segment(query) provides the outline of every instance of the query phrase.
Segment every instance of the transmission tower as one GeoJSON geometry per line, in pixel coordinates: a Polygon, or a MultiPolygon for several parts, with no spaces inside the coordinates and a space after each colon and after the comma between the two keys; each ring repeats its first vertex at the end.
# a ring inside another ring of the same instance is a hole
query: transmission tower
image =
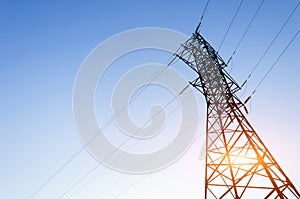
{"type": "Polygon", "coordinates": [[[200,34],[197,28],[193,36],[182,45],[182,50],[176,56],[182,60],[192,69],[196,72],[198,77],[189,83],[205,96],[207,107],[206,148],[205,190],[205,199],[222,198],[232,198],[236,199],[245,198],[278,198],[283,199],[300,198],[300,194],[276,161],[262,141],[245,116],[247,112],[245,106],[237,96],[236,94],[241,88],[225,70],[226,64],[214,49],[200,34]]]}

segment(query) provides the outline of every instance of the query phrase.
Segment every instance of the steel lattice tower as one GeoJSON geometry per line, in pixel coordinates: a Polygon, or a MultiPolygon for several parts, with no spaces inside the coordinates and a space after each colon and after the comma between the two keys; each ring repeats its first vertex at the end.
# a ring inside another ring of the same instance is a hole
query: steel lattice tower
{"type": "Polygon", "coordinates": [[[232,198],[236,199],[243,198],[290,198],[300,198],[300,194],[276,161],[262,141],[245,116],[246,111],[244,105],[235,93],[241,88],[225,70],[226,64],[214,49],[200,34],[197,28],[193,36],[182,45],[182,49],[176,55],[199,75],[194,81],[190,82],[192,86],[202,93],[205,97],[207,106],[206,153],[205,188],[205,199],[222,198],[232,198]]]}

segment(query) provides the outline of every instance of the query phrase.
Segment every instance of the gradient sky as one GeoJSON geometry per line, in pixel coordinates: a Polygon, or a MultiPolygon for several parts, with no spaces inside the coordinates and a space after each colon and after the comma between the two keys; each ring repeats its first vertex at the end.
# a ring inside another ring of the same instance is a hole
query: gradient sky
{"type": "MultiPolygon", "coordinates": [[[[1,28],[0,35],[1,73],[0,84],[1,96],[0,155],[1,159],[0,182],[0,198],[13,199],[26,198],[65,162],[81,146],[73,120],[72,105],[72,92],[76,75],[83,60],[96,45],[113,35],[132,28],[150,27],[160,27],[173,29],[189,35],[193,32],[199,20],[206,1],[200,0],[177,1],[165,0],[141,1],[136,0],[118,1],[15,1],[2,0],[0,4],[0,20],[1,28]]],[[[298,129],[300,108],[297,104],[300,100],[299,87],[300,83],[299,72],[300,35],[295,40],[248,104],[250,111],[248,117],[260,136],[294,184],[300,188],[300,166],[299,151],[300,133],[298,129]]],[[[200,149],[204,139],[203,135],[193,145],[183,158],[169,168],[148,176],[119,197],[124,198],[199,198],[203,197],[204,161],[199,159],[200,149]]],[[[278,1],[266,0],[261,10],[233,59],[232,76],[241,84],[245,79],[298,1],[294,0],[278,1]]],[[[126,175],[100,166],[90,177],[77,186],[67,195],[76,198],[109,198],[123,191],[134,182],[140,180],[142,176],[126,175]],[[85,188],[81,188],[90,181],[85,188]]],[[[35,198],[51,199],[57,198],[98,163],[86,152],[82,152],[78,157],[38,193],[35,198]]],[[[203,25],[202,33],[213,46],[218,46],[239,4],[239,0],[211,0],[203,25]]],[[[248,96],[289,41],[300,27],[300,7],[296,12],[247,85],[244,96],[248,96]]],[[[259,0],[245,0],[240,12],[227,37],[220,52],[224,60],[228,59],[260,2],[259,0]]],[[[149,52],[144,60],[123,60],[128,66],[153,61],[164,63],[169,55],[149,52]]],[[[191,72],[182,65],[175,68],[188,77],[191,72]]],[[[199,122],[199,135],[204,132],[204,117],[199,122]]],[[[204,113],[205,105],[199,93],[199,108],[204,113]]],[[[111,85],[101,89],[96,92],[111,93],[111,85]]],[[[165,94],[162,104],[170,99],[170,95],[165,94]]],[[[107,79],[115,75],[107,73],[107,79]]],[[[101,104],[97,109],[101,114],[101,104]]],[[[160,96],[161,89],[155,95],[160,96]]],[[[104,116],[98,120],[105,120],[104,116]]]]}

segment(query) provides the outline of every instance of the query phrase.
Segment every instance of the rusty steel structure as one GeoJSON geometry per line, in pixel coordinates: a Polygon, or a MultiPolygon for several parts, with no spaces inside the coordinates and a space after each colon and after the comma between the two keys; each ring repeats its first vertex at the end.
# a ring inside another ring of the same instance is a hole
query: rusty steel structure
{"type": "Polygon", "coordinates": [[[198,27],[192,37],[183,44],[180,51],[175,55],[197,73],[197,78],[189,83],[205,96],[207,107],[206,148],[205,190],[205,199],[230,198],[236,199],[245,198],[278,198],[283,199],[300,198],[300,195],[296,188],[284,172],[249,122],[245,116],[247,112],[245,105],[236,94],[241,88],[230,75],[226,72],[225,68],[227,65],[224,61],[209,43],[200,35],[198,27]]]}

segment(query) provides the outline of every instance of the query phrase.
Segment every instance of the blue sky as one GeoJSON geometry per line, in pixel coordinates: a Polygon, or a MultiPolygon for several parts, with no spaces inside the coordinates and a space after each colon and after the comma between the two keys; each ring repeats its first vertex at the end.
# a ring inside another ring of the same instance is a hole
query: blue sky
{"type": "MultiPolygon", "coordinates": [[[[163,0],[145,1],[131,0],[127,1],[0,1],[0,19],[1,29],[0,33],[1,75],[0,81],[1,99],[0,151],[1,165],[0,197],[10,199],[25,198],[41,184],[81,146],[73,120],[72,105],[72,92],[76,75],[83,60],[94,47],[102,41],[115,34],[129,29],[152,26],[173,29],[189,35],[193,32],[199,20],[206,1],[202,0],[178,1],[163,0]]],[[[300,101],[299,87],[300,83],[299,71],[300,36],[293,43],[249,103],[251,111],[249,117],[257,131],[295,185],[300,184],[299,166],[300,162],[295,153],[299,150],[300,135],[298,129],[300,107],[296,104],[300,101]]],[[[203,138],[199,138],[183,158],[170,168],[149,176],[119,198],[132,198],[133,194],[137,198],[146,193],[150,197],[170,197],[170,193],[191,198],[201,197],[203,186],[203,161],[198,159],[203,138]],[[162,185],[157,187],[159,181],[162,185]]],[[[277,1],[266,0],[266,1],[233,59],[232,76],[242,83],[245,79],[296,4],[297,0],[277,1]]],[[[211,0],[203,25],[203,34],[214,47],[219,45],[240,1],[234,0],[223,1],[211,0]]],[[[85,151],[80,156],[42,190],[35,198],[56,198],[98,163],[85,151]]],[[[298,9],[247,85],[246,94],[247,97],[292,37],[300,27],[300,9],[298,9]]],[[[118,193],[140,177],[121,174],[114,171],[106,170],[79,193],[77,198],[92,198],[121,177],[126,179],[104,193],[103,198],[111,198],[112,194],[118,193]]],[[[259,0],[246,0],[222,47],[220,53],[226,61],[229,57],[260,2],[259,0]]],[[[154,53],[149,53],[145,59],[164,62],[168,56],[163,54],[157,58],[150,57],[154,53]]],[[[202,96],[199,96],[199,106],[205,110],[202,96]]],[[[199,134],[204,128],[203,118],[199,128],[199,134]]],[[[108,87],[98,92],[111,93],[108,87]]],[[[188,76],[189,72],[176,68],[188,76]]],[[[126,60],[126,63],[137,63],[126,60]]]]}

